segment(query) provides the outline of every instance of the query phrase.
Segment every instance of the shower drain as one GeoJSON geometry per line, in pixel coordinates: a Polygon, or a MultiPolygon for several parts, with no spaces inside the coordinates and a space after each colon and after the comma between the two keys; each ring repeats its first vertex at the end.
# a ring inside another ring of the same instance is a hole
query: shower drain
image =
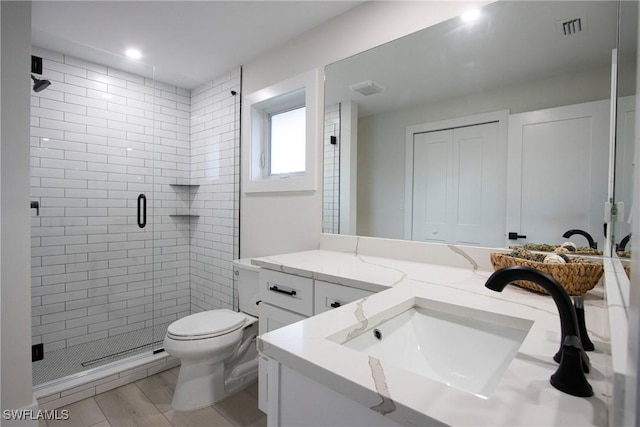
{"type": "Polygon", "coordinates": [[[102,363],[111,359],[115,359],[128,354],[142,350],[151,348],[163,342],[162,340],[147,344],[143,345],[107,355],[87,361],[80,363],[84,367],[88,367],[93,365],[102,363]]]}

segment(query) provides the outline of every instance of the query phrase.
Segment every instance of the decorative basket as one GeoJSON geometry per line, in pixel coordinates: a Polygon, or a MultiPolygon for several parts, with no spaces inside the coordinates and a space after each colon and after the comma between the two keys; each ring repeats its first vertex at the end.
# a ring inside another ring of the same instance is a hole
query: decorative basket
{"type": "MultiPolygon", "coordinates": [[[[508,254],[500,253],[491,253],[490,257],[495,271],[504,267],[511,266],[526,266],[537,269],[550,275],[563,286],[569,295],[576,296],[581,295],[594,288],[604,273],[603,264],[595,262],[575,262],[560,264],[543,263],[520,258],[513,257],[508,254]]],[[[513,283],[521,287],[541,293],[548,294],[541,286],[529,281],[515,281],[513,283]]]]}
{"type": "MultiPolygon", "coordinates": [[[[521,247],[525,249],[530,251],[553,252],[557,250],[562,245],[552,244],[527,243],[523,245],[514,245],[509,248],[513,249],[521,247]]],[[[603,255],[603,251],[601,250],[591,248],[587,246],[580,246],[574,251],[566,251],[563,253],[569,253],[573,255],[590,255],[599,256],[603,255]]]]}

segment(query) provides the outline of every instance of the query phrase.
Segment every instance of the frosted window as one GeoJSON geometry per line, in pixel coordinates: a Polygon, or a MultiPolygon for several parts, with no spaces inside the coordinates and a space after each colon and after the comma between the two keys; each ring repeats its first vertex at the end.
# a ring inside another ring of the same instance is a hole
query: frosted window
{"type": "Polygon", "coordinates": [[[305,171],[305,107],[301,107],[293,110],[271,115],[270,120],[270,175],[298,173],[305,171]]]}

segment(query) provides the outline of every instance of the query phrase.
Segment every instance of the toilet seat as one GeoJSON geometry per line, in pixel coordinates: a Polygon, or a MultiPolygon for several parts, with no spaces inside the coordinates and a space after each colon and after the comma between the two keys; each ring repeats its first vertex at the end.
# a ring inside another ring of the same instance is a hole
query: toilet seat
{"type": "Polygon", "coordinates": [[[200,340],[224,335],[234,331],[240,328],[246,323],[247,319],[245,315],[226,309],[218,309],[193,314],[180,319],[172,323],[167,330],[167,337],[176,340],[200,340]]]}

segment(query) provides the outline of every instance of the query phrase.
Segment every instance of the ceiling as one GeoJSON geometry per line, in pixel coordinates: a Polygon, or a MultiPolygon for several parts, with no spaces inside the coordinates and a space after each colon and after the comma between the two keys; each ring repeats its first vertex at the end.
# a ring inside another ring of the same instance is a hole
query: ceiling
{"type": "MultiPolygon", "coordinates": [[[[428,105],[443,100],[474,94],[487,94],[492,90],[581,71],[599,69],[610,66],[612,48],[616,46],[617,5],[614,1],[517,1],[492,3],[483,7],[477,22],[465,23],[459,18],[455,18],[330,65],[326,69],[325,98],[328,104],[351,100],[357,103],[360,117],[420,105],[428,105]],[[370,79],[387,89],[381,93],[367,96],[348,90],[350,86],[370,79]],[[582,18],[582,31],[567,37],[559,31],[557,24],[573,18],[582,18]]],[[[620,40],[622,47],[633,40],[620,40]]]]}
{"type": "Polygon", "coordinates": [[[212,80],[262,54],[364,2],[360,1],[34,1],[32,8],[32,44],[39,47],[155,77],[159,81],[190,89],[212,80]],[[144,54],[137,65],[123,56],[126,49],[135,47],[144,54]]]}

